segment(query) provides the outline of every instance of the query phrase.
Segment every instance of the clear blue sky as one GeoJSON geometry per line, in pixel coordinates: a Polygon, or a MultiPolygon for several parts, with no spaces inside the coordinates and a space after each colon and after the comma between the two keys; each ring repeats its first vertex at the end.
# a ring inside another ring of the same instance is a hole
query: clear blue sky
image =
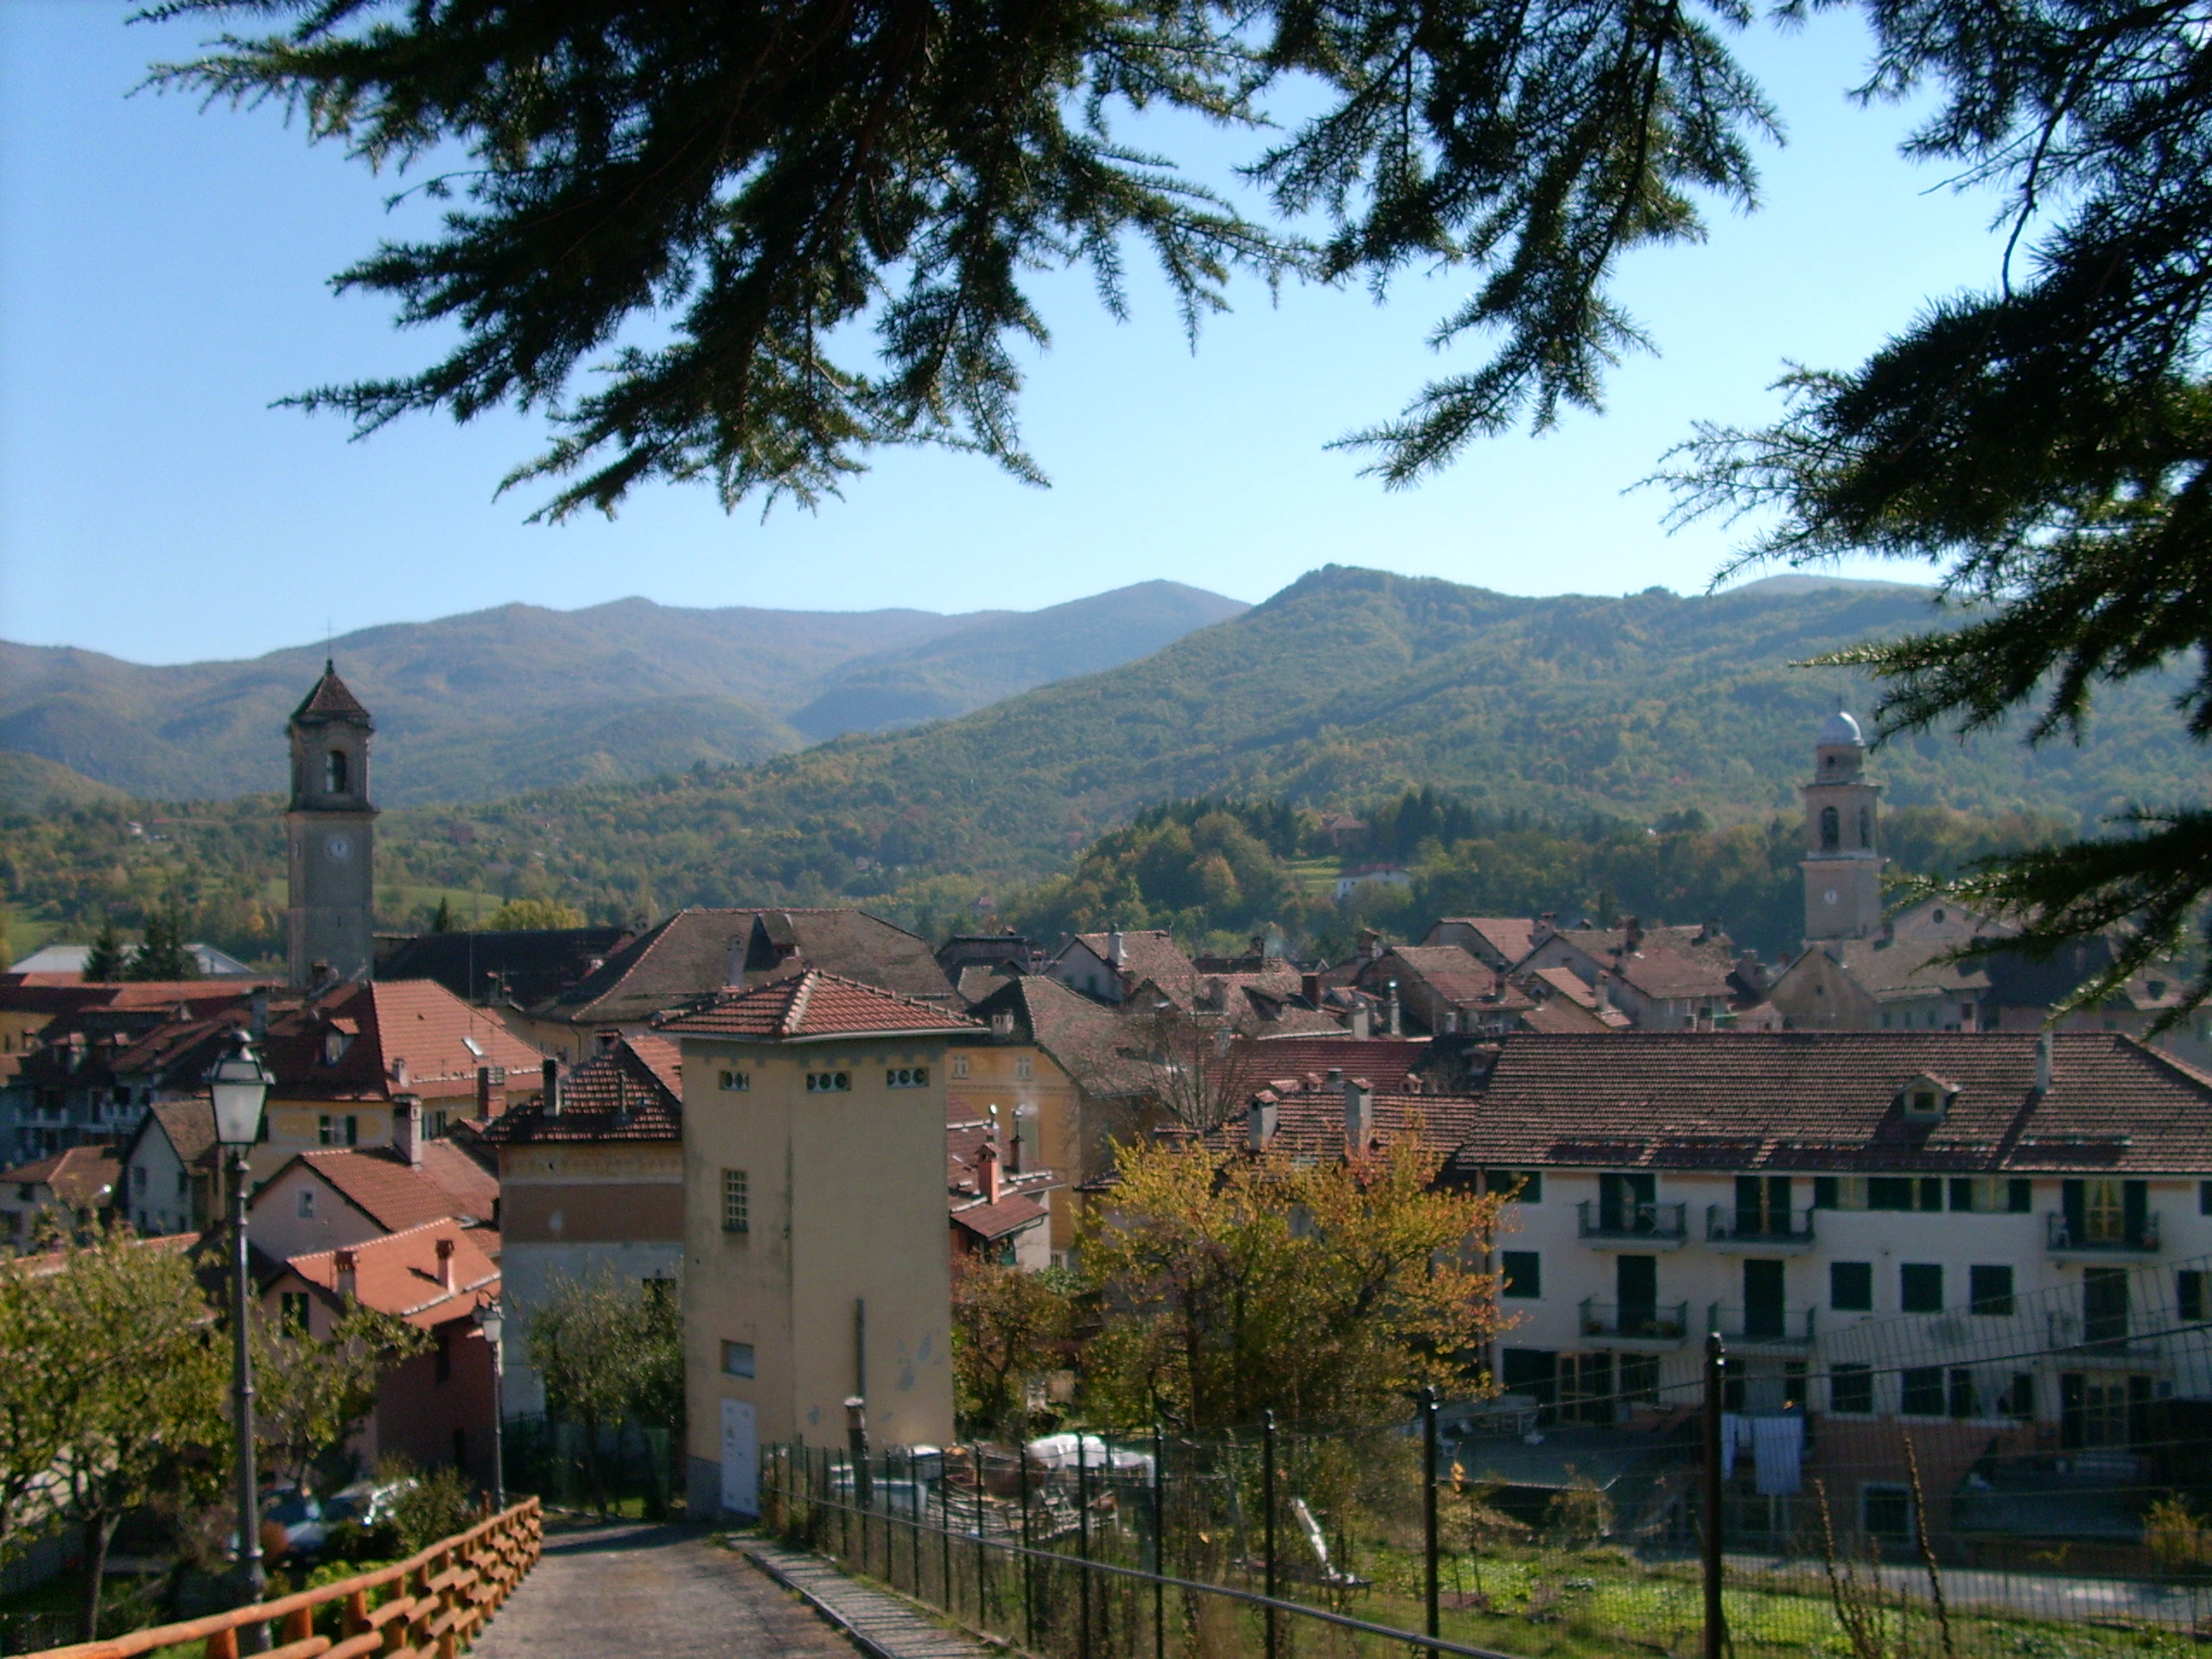
{"type": "Polygon", "coordinates": [[[523,522],[537,496],[492,493],[538,435],[519,418],[462,428],[423,416],[356,443],[340,421],[268,407],[287,391],[418,365],[435,342],[393,332],[378,301],[331,296],[327,276],[395,228],[381,182],[327,146],[313,149],[271,109],[241,114],[130,89],[150,59],[185,54],[203,29],[124,27],[124,9],[98,0],[0,0],[0,636],[160,662],[245,656],[379,622],[429,618],[518,600],[567,609],[634,594],[685,606],[1037,607],[1145,578],[1170,577],[1255,601],[1323,562],[1361,563],[1528,594],[1702,588],[1729,545],[1718,525],[1667,537],[1659,492],[1624,493],[1695,419],[1758,420],[1783,361],[1849,365],[1934,296],[1992,278],[1991,207],[1895,156],[1905,114],[1846,102],[1865,54],[1855,20],[1828,15],[1799,35],[1755,30],[1747,46],[1791,128],[1790,145],[1763,156],[1768,207],[1747,220],[1721,213],[1708,245],[1639,255],[1622,290],[1662,349],[1618,373],[1606,416],[1570,415],[1553,434],[1491,442],[1420,489],[1388,494],[1328,440],[1395,410],[1437,364],[1424,339],[1467,276],[1409,282],[1382,308],[1359,291],[1287,290],[1274,308],[1255,283],[1190,353],[1156,287],[1138,283],[1135,320],[1115,325],[1077,276],[1041,284],[1054,346],[1038,359],[1023,407],[1026,436],[1055,486],[1037,491],[969,456],[897,453],[818,512],[723,515],[705,489],[653,488],[618,517],[541,528],[523,522]]]}

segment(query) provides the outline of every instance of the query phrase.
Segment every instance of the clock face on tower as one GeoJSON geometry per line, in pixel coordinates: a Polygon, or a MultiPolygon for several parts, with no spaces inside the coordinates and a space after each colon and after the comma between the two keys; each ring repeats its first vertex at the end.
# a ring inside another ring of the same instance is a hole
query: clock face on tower
{"type": "Polygon", "coordinates": [[[1823,901],[1826,905],[1833,906],[1839,902],[1839,894],[1837,889],[1828,888],[1822,893],[1823,901]]]}
{"type": "Polygon", "coordinates": [[[327,857],[334,862],[343,862],[349,858],[352,849],[350,839],[346,835],[340,834],[329,836],[325,842],[324,849],[327,857]]]}

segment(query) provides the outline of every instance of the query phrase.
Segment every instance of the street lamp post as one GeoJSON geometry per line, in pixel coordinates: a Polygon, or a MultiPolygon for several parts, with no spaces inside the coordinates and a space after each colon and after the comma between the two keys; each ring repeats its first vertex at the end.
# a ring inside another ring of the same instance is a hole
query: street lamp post
{"type": "MultiPolygon", "coordinates": [[[[232,1261],[233,1379],[239,1592],[242,1605],[260,1601],[266,1584],[258,1533],[257,1481],[254,1444],[254,1392],[249,1339],[249,1271],[246,1206],[249,1174],[248,1151],[258,1136],[270,1078],[245,1031],[232,1033],[229,1050],[206,1077],[219,1142],[227,1154],[231,1180],[231,1224],[232,1261]]],[[[257,1651],[266,1646],[266,1630],[251,1625],[239,1632],[257,1651]]]]}
{"type": "Polygon", "coordinates": [[[504,1414],[504,1357],[502,1341],[504,1318],[500,1303],[494,1300],[479,1305],[474,1316],[481,1336],[489,1346],[493,1380],[492,1456],[493,1459],[492,1493],[495,1512],[506,1509],[504,1469],[503,1426],[504,1414]]]}

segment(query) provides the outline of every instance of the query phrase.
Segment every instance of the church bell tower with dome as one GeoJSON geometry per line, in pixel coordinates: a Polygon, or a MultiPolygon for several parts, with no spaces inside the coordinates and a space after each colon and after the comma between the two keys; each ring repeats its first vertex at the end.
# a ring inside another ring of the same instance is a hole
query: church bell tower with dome
{"type": "Polygon", "coordinates": [[[1816,739],[1814,778],[1803,786],[1806,855],[1802,861],[1805,892],[1805,942],[1809,945],[1834,940],[1868,938],[1880,932],[1883,915],[1881,877],[1886,861],[1879,850],[1878,785],[1865,777],[1866,742],[1856,720],[1840,709],[1826,719],[1816,739]]]}
{"type": "Polygon", "coordinates": [[[368,798],[370,739],[374,728],[369,714],[327,662],[325,672],[289,721],[292,790],[285,820],[289,868],[288,979],[295,988],[312,985],[321,967],[339,979],[367,982],[372,970],[373,823],[378,812],[368,798]]]}

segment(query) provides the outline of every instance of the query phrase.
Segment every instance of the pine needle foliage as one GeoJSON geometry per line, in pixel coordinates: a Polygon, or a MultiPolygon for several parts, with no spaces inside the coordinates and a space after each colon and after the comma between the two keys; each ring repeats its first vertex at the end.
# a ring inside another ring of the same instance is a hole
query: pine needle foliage
{"type": "MultiPolygon", "coordinates": [[[[1817,659],[1871,670],[1886,686],[1878,720],[1885,735],[1945,728],[1972,733],[2027,711],[2031,741],[2081,734],[2095,695],[2183,663],[2189,671],[2173,702],[2192,740],[2212,741],[2212,385],[2208,385],[2206,311],[2212,280],[2212,93],[2200,15],[2186,4],[2114,8],[2094,0],[2036,0],[1971,12],[1946,0],[1872,7],[1880,52],[1865,96],[1940,95],[1908,149],[2004,190],[2014,223],[1999,283],[1941,302],[1854,372],[1793,372],[1783,418],[1762,430],[1705,426],[1674,458],[1678,512],[1770,514],[1745,560],[1809,565],[1864,551],[1936,567],[1955,620],[1817,659]]],[[[2112,836],[1990,865],[1960,885],[1961,898],[2032,922],[2022,944],[2053,950],[2087,929],[2125,928],[2130,945],[2076,1000],[2089,1002],[2180,943],[2212,887],[2212,814],[2154,800],[2116,818],[2112,836]]],[[[2190,1005],[2212,993],[2212,976],[2198,977],[2190,1005]]]]}

